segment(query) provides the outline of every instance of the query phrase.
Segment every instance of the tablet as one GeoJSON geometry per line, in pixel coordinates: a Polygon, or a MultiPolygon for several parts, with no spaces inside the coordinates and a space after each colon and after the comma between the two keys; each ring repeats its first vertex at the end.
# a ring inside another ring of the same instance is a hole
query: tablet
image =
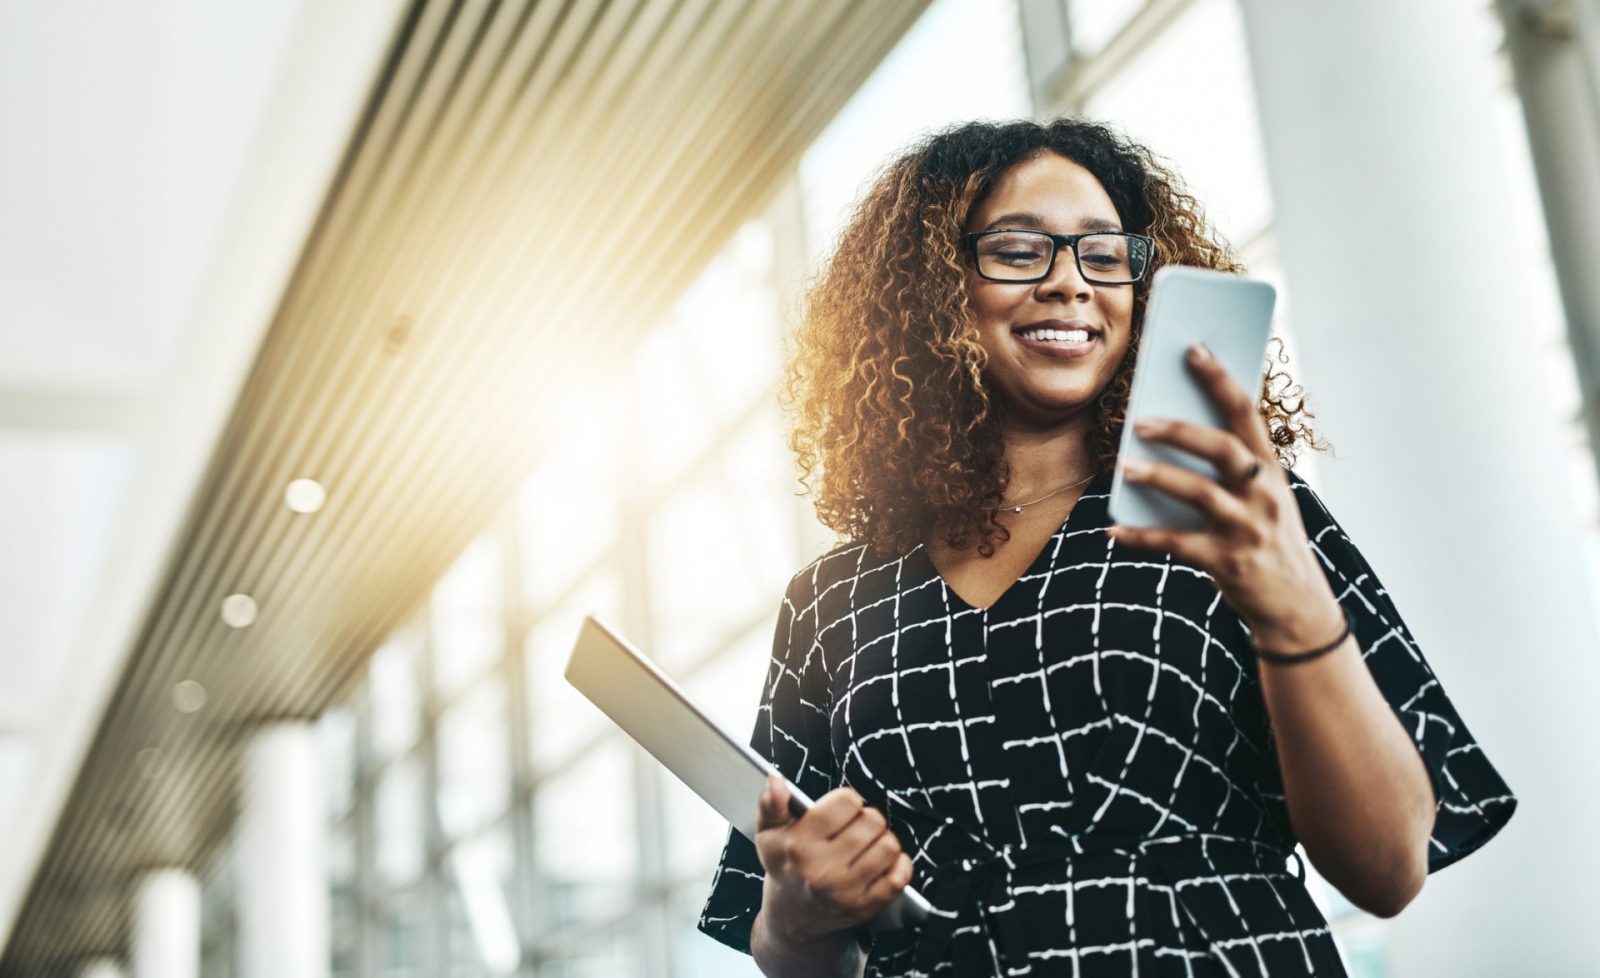
{"type": "MultiPolygon", "coordinates": [[[[1147,443],[1133,432],[1135,421],[1145,418],[1180,419],[1217,427],[1223,426],[1223,419],[1187,366],[1184,356],[1191,343],[1202,342],[1240,387],[1254,396],[1261,388],[1276,289],[1268,283],[1214,270],[1169,265],[1156,272],[1145,317],[1119,450],[1119,460],[1165,461],[1216,479],[1216,472],[1208,461],[1162,443],[1147,443]]],[[[1182,530],[1203,529],[1206,519],[1198,509],[1146,484],[1124,483],[1120,463],[1115,472],[1108,507],[1115,522],[1132,527],[1163,527],[1182,530]]]]}
{"type": "MultiPolygon", "coordinates": [[[[769,774],[782,774],[742,739],[730,735],[693,702],[682,688],[614,629],[590,614],[583,622],[565,671],[565,678],[604,713],[747,838],[754,840],[759,800],[769,774]]],[[[866,926],[873,930],[893,929],[924,919],[930,907],[926,899],[909,885],[897,898],[866,926]]],[[[798,818],[814,802],[785,778],[791,799],[791,810],[798,818]]]]}

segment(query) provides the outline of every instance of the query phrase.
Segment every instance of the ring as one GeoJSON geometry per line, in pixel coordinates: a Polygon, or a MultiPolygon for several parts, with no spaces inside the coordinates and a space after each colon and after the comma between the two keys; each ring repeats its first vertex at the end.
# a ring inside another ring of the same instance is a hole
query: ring
{"type": "Polygon", "coordinates": [[[1230,488],[1237,490],[1244,488],[1250,482],[1255,479],[1262,469],[1262,465],[1260,461],[1256,460],[1248,471],[1238,479],[1234,483],[1230,488]]]}

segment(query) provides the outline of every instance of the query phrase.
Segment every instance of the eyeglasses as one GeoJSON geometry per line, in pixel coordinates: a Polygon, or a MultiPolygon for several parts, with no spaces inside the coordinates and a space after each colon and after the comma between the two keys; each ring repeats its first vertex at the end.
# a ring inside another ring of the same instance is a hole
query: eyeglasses
{"type": "Polygon", "coordinates": [[[1141,280],[1149,267],[1155,244],[1152,237],[1124,232],[1093,232],[1069,235],[1059,235],[1037,230],[997,229],[967,234],[966,241],[980,276],[989,280],[1017,283],[1038,282],[1050,277],[1059,247],[1070,247],[1082,278],[1093,284],[1114,285],[1130,284],[1141,280]]]}

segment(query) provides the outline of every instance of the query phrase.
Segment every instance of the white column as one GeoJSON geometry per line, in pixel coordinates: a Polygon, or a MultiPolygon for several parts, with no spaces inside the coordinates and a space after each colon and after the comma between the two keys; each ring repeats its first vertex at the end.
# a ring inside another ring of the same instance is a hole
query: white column
{"type": "Polygon", "coordinates": [[[1242,0],[1303,377],[1322,426],[1341,454],[1319,465],[1324,498],[1374,565],[1475,736],[1521,801],[1507,829],[1484,849],[1429,879],[1419,898],[1388,926],[1393,977],[1589,974],[1595,965],[1591,892],[1600,867],[1600,841],[1591,828],[1600,788],[1578,760],[1600,752],[1592,705],[1600,691],[1600,663],[1582,557],[1580,525],[1568,489],[1557,419],[1542,391],[1539,347],[1523,326],[1527,283],[1495,243],[1510,240],[1514,224],[1492,123],[1494,82],[1485,5],[1454,0],[1351,0],[1331,5],[1242,0]]]}
{"type": "Polygon", "coordinates": [[[132,943],[132,978],[199,978],[200,950],[200,886],[193,874],[179,869],[159,869],[147,872],[139,882],[135,898],[132,943]]]}
{"type": "Polygon", "coordinates": [[[275,725],[256,732],[246,747],[241,775],[241,811],[237,829],[239,962],[243,978],[326,978],[329,967],[330,894],[327,873],[327,819],[315,731],[310,723],[295,722],[275,725]]]}
{"type": "Polygon", "coordinates": [[[126,973],[119,962],[111,958],[96,958],[85,962],[79,972],[79,978],[127,978],[126,973]]]}
{"type": "Polygon", "coordinates": [[[1593,272],[1600,263],[1600,90],[1595,86],[1596,57],[1600,57],[1600,3],[1546,3],[1541,9],[1517,0],[1499,0],[1506,40],[1521,99],[1557,277],[1568,324],[1568,333],[1578,365],[1591,441],[1600,446],[1600,277],[1593,272]]]}

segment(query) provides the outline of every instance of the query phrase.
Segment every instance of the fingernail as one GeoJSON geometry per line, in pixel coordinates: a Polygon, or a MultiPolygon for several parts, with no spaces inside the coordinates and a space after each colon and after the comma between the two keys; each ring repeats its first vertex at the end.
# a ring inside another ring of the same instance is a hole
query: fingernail
{"type": "Polygon", "coordinates": [[[1134,428],[1135,432],[1142,436],[1148,436],[1157,433],[1160,429],[1160,424],[1152,420],[1141,420],[1135,423],[1134,428]]]}
{"type": "Polygon", "coordinates": [[[1189,354],[1193,362],[1199,363],[1208,361],[1212,359],[1211,351],[1202,343],[1197,343],[1191,345],[1189,349],[1189,354]]]}
{"type": "Polygon", "coordinates": [[[1147,474],[1149,470],[1148,464],[1142,461],[1134,460],[1128,460],[1123,463],[1123,471],[1125,477],[1137,479],[1147,474]]]}

